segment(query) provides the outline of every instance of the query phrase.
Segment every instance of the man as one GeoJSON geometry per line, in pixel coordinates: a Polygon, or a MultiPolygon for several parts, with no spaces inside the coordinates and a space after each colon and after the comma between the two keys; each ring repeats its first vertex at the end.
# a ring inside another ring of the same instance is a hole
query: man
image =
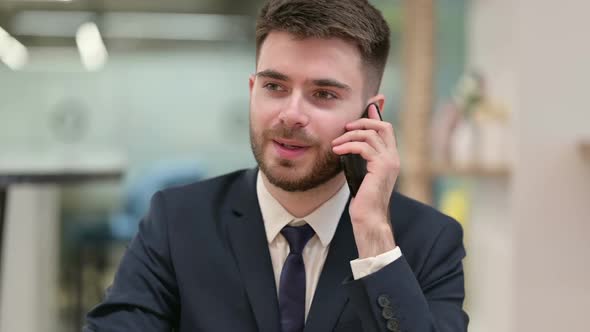
{"type": "Polygon", "coordinates": [[[365,0],[271,0],[263,7],[257,22],[257,54],[256,73],[250,77],[250,138],[258,169],[240,171],[202,182],[159,192],[154,196],[149,214],[142,220],[138,234],[129,246],[105,300],[88,314],[87,331],[322,331],[466,331],[467,317],[461,308],[464,296],[462,231],[458,223],[430,208],[393,191],[400,166],[392,125],[380,121],[375,106],[369,106],[369,118],[359,119],[367,105],[376,104],[383,110],[384,98],[378,91],[389,49],[389,30],[381,14],[365,0]],[[344,154],[360,154],[367,162],[367,173],[355,197],[351,197],[338,159],[344,154]]]}

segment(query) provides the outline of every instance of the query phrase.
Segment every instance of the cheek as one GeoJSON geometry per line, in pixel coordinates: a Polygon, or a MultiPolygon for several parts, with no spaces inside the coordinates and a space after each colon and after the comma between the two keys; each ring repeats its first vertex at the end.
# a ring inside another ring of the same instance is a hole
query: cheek
{"type": "Polygon", "coordinates": [[[251,126],[256,129],[259,128],[269,127],[269,124],[272,120],[273,116],[269,110],[268,105],[265,103],[260,101],[256,96],[252,96],[250,107],[250,116],[251,126]]]}
{"type": "Polygon", "coordinates": [[[319,116],[315,119],[316,127],[314,132],[318,133],[318,135],[323,143],[327,145],[331,145],[331,141],[345,133],[345,126],[350,120],[340,117],[330,116],[319,116]]]}

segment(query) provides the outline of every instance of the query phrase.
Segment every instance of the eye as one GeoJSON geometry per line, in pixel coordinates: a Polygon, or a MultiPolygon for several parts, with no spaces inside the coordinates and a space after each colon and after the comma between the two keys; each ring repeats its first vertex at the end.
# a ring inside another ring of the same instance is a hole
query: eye
{"type": "Polygon", "coordinates": [[[337,99],[338,98],[337,95],[329,91],[325,90],[320,90],[314,93],[314,97],[325,100],[337,99]]]}
{"type": "Polygon", "coordinates": [[[281,85],[274,83],[270,82],[263,85],[263,88],[270,91],[287,91],[281,85]]]}

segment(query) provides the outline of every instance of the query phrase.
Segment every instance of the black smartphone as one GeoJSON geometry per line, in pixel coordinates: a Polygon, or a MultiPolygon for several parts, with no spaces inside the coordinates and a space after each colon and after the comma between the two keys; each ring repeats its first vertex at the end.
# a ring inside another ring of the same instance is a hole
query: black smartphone
{"type": "MultiPolygon", "coordinates": [[[[353,197],[356,195],[367,172],[367,163],[361,155],[357,154],[347,154],[340,157],[340,161],[351,193],[353,197]]],[[[379,117],[382,121],[382,117],[378,105],[374,103],[367,106],[362,116],[364,118],[368,118],[368,110],[371,105],[375,105],[379,117]]]]}

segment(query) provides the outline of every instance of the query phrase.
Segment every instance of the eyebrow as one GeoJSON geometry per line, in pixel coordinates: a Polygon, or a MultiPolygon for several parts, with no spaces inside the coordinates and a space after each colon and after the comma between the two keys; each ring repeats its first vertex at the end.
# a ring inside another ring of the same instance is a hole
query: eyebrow
{"type": "Polygon", "coordinates": [[[271,69],[266,69],[268,70],[264,70],[257,73],[256,74],[257,77],[263,77],[284,81],[290,81],[290,78],[286,75],[271,69]]]}
{"type": "Polygon", "coordinates": [[[349,91],[352,89],[347,85],[338,81],[331,79],[318,79],[312,81],[314,85],[316,85],[322,87],[332,87],[341,89],[349,91]]]}
{"type": "MultiPolygon", "coordinates": [[[[351,90],[350,86],[333,79],[316,79],[311,81],[314,85],[322,87],[332,87],[349,91],[351,90]]],[[[267,69],[256,73],[256,77],[262,77],[284,81],[290,81],[291,79],[286,75],[275,70],[267,69]]]]}

